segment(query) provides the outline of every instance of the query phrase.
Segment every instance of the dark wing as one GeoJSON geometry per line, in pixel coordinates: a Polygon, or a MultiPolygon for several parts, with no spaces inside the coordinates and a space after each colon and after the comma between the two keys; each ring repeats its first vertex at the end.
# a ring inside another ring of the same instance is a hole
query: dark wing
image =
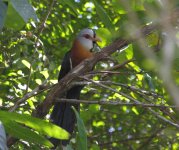
{"type": "MultiPolygon", "coordinates": [[[[70,51],[68,51],[65,55],[62,62],[61,67],[61,69],[59,73],[58,80],[59,81],[71,70],[70,61],[70,51]]],[[[59,123],[59,117],[61,113],[61,111],[65,111],[62,109],[60,111],[60,105],[62,104],[58,103],[55,103],[53,110],[51,114],[50,119],[51,119],[53,123],[61,125],[60,124],[62,123],[59,123]]]]}
{"type": "MultiPolygon", "coordinates": [[[[77,103],[59,102],[57,103],[55,103],[52,113],[50,117],[51,121],[55,124],[61,127],[67,131],[71,134],[73,132],[75,123],[76,122],[76,118],[74,112],[71,107],[74,106],[78,111],[80,105],[81,104],[77,103]]],[[[70,56],[70,51],[66,53],[63,59],[62,66],[61,64],[61,69],[59,74],[58,81],[60,81],[72,68],[71,69],[70,56]]],[[[80,92],[83,87],[78,85],[73,87],[66,92],[65,97],[68,99],[79,99],[80,95],[80,92]]],[[[60,140],[53,138],[50,139],[50,140],[54,145],[55,148],[60,142],[60,140]]],[[[62,145],[67,145],[69,142],[69,140],[62,140],[62,145]]]]}
{"type": "Polygon", "coordinates": [[[62,79],[72,68],[71,69],[70,56],[70,51],[68,51],[65,55],[62,62],[61,67],[61,69],[59,73],[58,80],[58,81],[62,79]]]}

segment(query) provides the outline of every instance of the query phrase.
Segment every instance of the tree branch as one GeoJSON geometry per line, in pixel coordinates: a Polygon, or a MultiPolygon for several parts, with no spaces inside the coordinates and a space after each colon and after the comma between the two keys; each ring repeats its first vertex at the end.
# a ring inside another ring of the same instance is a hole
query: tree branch
{"type": "Polygon", "coordinates": [[[16,111],[14,110],[17,109],[21,103],[25,102],[26,100],[36,95],[37,95],[42,92],[49,89],[55,85],[50,86],[46,86],[46,84],[47,80],[46,79],[43,83],[30,92],[24,95],[23,97],[16,101],[16,103],[9,109],[9,113],[10,112],[16,111]]]}
{"type": "MultiPolygon", "coordinates": [[[[132,40],[130,40],[118,39],[108,46],[104,47],[101,51],[101,52],[96,53],[92,58],[88,59],[87,59],[81,63],[73,69],[62,79],[59,82],[49,93],[46,98],[41,104],[37,106],[36,110],[33,112],[33,116],[40,117],[38,118],[43,118],[49,111],[49,110],[53,104],[56,97],[58,97],[62,96],[62,95],[74,80],[78,78],[77,77],[82,75],[87,72],[90,71],[97,62],[107,57],[116,51],[121,49],[128,45],[128,44],[132,42],[132,40]]],[[[157,26],[151,24],[146,26],[136,33],[136,39],[133,39],[133,41],[139,39],[141,34],[137,33],[139,32],[146,36],[155,30],[156,30],[157,26]]]]}
{"type": "Polygon", "coordinates": [[[143,142],[141,146],[138,148],[136,149],[139,150],[145,149],[144,146],[145,148],[147,144],[148,146],[150,142],[159,135],[159,133],[163,131],[166,127],[167,126],[163,126],[161,127],[154,132],[147,140],[143,142]]]}
{"type": "Polygon", "coordinates": [[[139,137],[129,138],[121,140],[115,140],[103,143],[99,143],[100,148],[106,146],[107,145],[111,145],[116,142],[117,143],[121,143],[122,144],[133,141],[140,140],[144,140],[150,137],[148,136],[144,136],[146,137],[139,137]]]}
{"type": "Polygon", "coordinates": [[[45,26],[45,22],[46,22],[51,12],[56,1],[57,0],[53,0],[50,4],[50,6],[48,10],[47,9],[47,14],[45,16],[43,20],[38,28],[38,32],[37,30],[39,36],[43,31],[45,26]]]}
{"type": "Polygon", "coordinates": [[[140,103],[127,103],[121,102],[121,100],[97,100],[99,101],[93,100],[86,100],[70,99],[61,98],[57,98],[56,97],[55,102],[62,102],[77,103],[92,104],[104,105],[108,105],[123,106],[129,106],[134,107],[132,106],[145,107],[161,108],[179,108],[179,107],[172,105],[173,106],[167,105],[169,106],[165,105],[152,104],[140,103]]]}

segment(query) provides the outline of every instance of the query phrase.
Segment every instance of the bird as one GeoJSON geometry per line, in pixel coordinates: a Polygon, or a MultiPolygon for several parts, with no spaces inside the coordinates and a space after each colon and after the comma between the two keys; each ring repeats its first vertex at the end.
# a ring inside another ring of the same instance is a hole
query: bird
{"type": "MultiPolygon", "coordinates": [[[[100,50],[99,46],[98,46],[97,42],[101,42],[101,40],[96,34],[95,30],[88,28],[84,28],[86,29],[82,29],[76,37],[72,45],[71,49],[67,52],[66,53],[64,57],[61,65],[61,69],[59,73],[58,80],[59,81],[75,67],[79,64],[84,60],[88,58],[92,57],[95,52],[100,50]]],[[[73,132],[76,121],[75,113],[74,112],[72,108],[72,105],[78,112],[80,108],[80,104],[78,103],[60,102],[56,102],[54,105],[52,112],[50,116],[50,120],[55,124],[68,131],[71,135],[73,132]]],[[[66,92],[65,97],[68,99],[79,99],[80,97],[80,93],[84,86],[85,85],[75,85],[75,86],[71,88],[66,92]]],[[[61,144],[62,146],[66,146],[69,142],[69,140],[61,140],[53,138],[50,138],[50,140],[54,146],[55,147],[56,147],[61,144]]]]}

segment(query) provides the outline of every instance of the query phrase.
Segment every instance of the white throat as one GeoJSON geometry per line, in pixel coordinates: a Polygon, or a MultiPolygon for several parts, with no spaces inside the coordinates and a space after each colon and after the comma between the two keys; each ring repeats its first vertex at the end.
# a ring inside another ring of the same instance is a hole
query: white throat
{"type": "Polygon", "coordinates": [[[84,38],[86,37],[78,37],[77,40],[79,40],[80,44],[86,49],[90,51],[93,47],[93,42],[89,39],[84,38]]]}
{"type": "Polygon", "coordinates": [[[87,35],[91,37],[94,37],[94,31],[91,29],[87,28],[82,30],[81,30],[77,37],[77,39],[83,47],[89,51],[93,48],[93,43],[92,39],[88,38],[85,38],[84,35],[87,35]]]}

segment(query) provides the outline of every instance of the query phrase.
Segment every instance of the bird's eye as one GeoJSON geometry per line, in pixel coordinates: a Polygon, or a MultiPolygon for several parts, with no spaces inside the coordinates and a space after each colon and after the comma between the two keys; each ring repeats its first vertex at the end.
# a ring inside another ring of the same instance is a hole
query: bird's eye
{"type": "Polygon", "coordinates": [[[90,39],[90,35],[88,34],[84,34],[84,36],[86,39],[90,39]]]}

